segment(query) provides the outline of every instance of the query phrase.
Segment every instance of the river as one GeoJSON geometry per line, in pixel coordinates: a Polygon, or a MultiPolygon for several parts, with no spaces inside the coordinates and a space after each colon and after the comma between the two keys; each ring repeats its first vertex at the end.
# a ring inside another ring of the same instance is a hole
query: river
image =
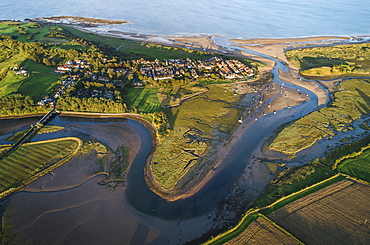
{"type": "MultiPolygon", "coordinates": [[[[64,126],[67,130],[49,135],[38,135],[32,140],[42,140],[48,138],[67,136],[91,135],[114,149],[119,142],[129,141],[138,149],[124,186],[109,187],[97,184],[104,176],[94,176],[94,163],[91,159],[77,160],[63,166],[49,175],[45,176],[31,184],[27,189],[2,200],[6,205],[4,217],[10,220],[20,233],[39,242],[48,242],[64,244],[75,244],[85,241],[91,244],[113,244],[121,242],[135,244],[145,243],[154,244],[162,244],[166,242],[173,244],[188,242],[200,237],[211,230],[236,222],[235,215],[227,214],[235,209],[244,210],[263,190],[268,181],[261,185],[250,186],[242,191],[242,195],[236,198],[237,202],[228,210],[224,210],[223,202],[231,197],[243,174],[249,166],[251,155],[258,145],[278,126],[307,114],[317,107],[317,96],[310,91],[300,88],[310,96],[310,100],[288,110],[278,111],[276,115],[269,114],[252,123],[222,162],[222,168],[201,190],[191,197],[173,202],[168,202],[158,196],[149,189],[144,178],[144,164],[152,146],[150,133],[142,124],[131,120],[80,118],[58,116],[52,120],[51,125],[64,126]],[[137,135],[137,139],[125,140],[130,135],[137,135]],[[84,235],[91,238],[80,237],[84,235]]],[[[21,119],[10,122],[6,120],[1,122],[0,127],[8,125],[20,125],[11,129],[21,128],[34,119],[21,119]]],[[[278,69],[286,71],[286,67],[276,59],[270,58],[278,63],[273,70],[275,84],[282,84],[278,77],[278,69]]],[[[295,85],[285,84],[284,86],[297,88],[295,85]]],[[[268,175],[268,168],[264,170],[268,175]]],[[[5,135],[0,140],[4,141],[5,135]]]]}

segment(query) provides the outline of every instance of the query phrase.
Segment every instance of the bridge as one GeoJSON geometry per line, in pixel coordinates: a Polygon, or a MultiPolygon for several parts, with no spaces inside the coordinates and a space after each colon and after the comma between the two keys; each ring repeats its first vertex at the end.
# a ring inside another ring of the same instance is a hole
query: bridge
{"type": "Polygon", "coordinates": [[[55,108],[53,108],[36,123],[31,125],[31,126],[23,136],[19,139],[11,146],[9,150],[5,151],[6,152],[0,155],[0,160],[1,160],[12,153],[13,152],[20,146],[25,142],[33,137],[36,132],[53,116],[58,113],[55,108]]]}

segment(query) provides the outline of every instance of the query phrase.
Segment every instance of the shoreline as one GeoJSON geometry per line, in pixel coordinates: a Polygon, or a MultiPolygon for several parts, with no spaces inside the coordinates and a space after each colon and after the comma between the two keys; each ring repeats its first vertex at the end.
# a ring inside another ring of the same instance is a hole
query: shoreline
{"type": "MultiPolygon", "coordinates": [[[[112,117],[126,118],[135,120],[144,125],[149,131],[152,136],[152,140],[153,146],[147,158],[144,169],[144,176],[149,188],[167,201],[173,201],[186,198],[192,196],[204,187],[214,175],[222,171],[222,161],[229,153],[233,146],[242,136],[249,126],[253,123],[252,116],[242,122],[233,134],[229,137],[227,144],[220,144],[215,147],[217,153],[204,161],[213,161],[215,164],[205,164],[205,169],[195,170],[190,174],[197,175],[196,179],[190,181],[185,189],[181,190],[175,189],[173,193],[171,192],[162,191],[159,184],[155,179],[151,169],[150,163],[158,141],[155,127],[143,119],[140,115],[126,114],[110,114],[90,113],[86,116],[103,117],[107,118],[112,117]]],[[[299,71],[287,61],[285,55],[285,49],[291,45],[291,41],[300,45],[307,45],[303,42],[330,40],[350,40],[350,38],[342,37],[338,38],[332,37],[309,37],[311,38],[273,39],[246,39],[248,40],[235,39],[229,40],[237,42],[243,47],[277,58],[286,62],[291,71],[285,74],[279,73],[279,77],[288,82],[305,88],[315,93],[318,98],[318,105],[324,105],[328,99],[325,91],[316,84],[312,83],[304,83],[293,73],[299,71]],[[259,47],[250,45],[258,43],[259,47]]],[[[276,63],[270,59],[261,56],[248,54],[246,51],[237,52],[232,50],[228,50],[214,43],[211,37],[217,37],[210,35],[199,36],[165,37],[172,39],[172,45],[188,48],[202,48],[209,52],[221,51],[221,52],[240,57],[258,60],[268,65],[261,69],[260,73],[266,74],[270,72],[276,63]]],[[[141,34],[129,33],[117,31],[103,32],[95,31],[90,28],[77,27],[74,25],[67,25],[79,30],[98,35],[141,41],[152,42],[167,45],[170,40],[159,36],[141,34]],[[166,42],[161,41],[166,40],[166,42]]],[[[62,115],[81,116],[84,113],[72,112],[63,112],[62,115]]],[[[253,116],[259,119],[262,108],[259,108],[253,116]]],[[[16,118],[26,117],[20,116],[16,118]]]]}

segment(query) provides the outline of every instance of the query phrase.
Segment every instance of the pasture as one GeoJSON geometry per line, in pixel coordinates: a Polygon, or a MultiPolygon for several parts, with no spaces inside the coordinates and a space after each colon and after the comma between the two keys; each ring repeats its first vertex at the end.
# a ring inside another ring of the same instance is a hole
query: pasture
{"type": "Polygon", "coordinates": [[[158,111],[161,109],[161,105],[157,95],[158,91],[158,88],[128,88],[124,98],[124,102],[127,104],[128,108],[132,110],[134,108],[136,108],[137,112],[142,113],[150,113],[158,111]]]}

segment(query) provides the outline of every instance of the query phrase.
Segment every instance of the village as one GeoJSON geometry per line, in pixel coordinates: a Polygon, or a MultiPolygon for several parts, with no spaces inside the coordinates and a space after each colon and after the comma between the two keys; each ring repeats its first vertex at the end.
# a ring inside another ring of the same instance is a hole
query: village
{"type": "Polygon", "coordinates": [[[176,83],[184,84],[201,79],[246,80],[253,79],[256,74],[255,70],[238,60],[229,60],[218,57],[213,57],[203,60],[179,59],[158,60],[150,61],[142,59],[123,62],[119,62],[113,63],[105,58],[100,58],[103,63],[111,64],[112,67],[106,69],[92,72],[93,67],[89,62],[82,60],[71,60],[59,66],[52,72],[62,74],[61,86],[51,94],[45,97],[36,104],[41,105],[55,105],[56,100],[69,88],[78,81],[82,81],[85,86],[76,86],[75,97],[84,98],[96,97],[110,100],[114,100],[117,95],[116,89],[120,89],[123,87],[143,87],[150,86],[154,87],[169,86],[176,83]]]}

